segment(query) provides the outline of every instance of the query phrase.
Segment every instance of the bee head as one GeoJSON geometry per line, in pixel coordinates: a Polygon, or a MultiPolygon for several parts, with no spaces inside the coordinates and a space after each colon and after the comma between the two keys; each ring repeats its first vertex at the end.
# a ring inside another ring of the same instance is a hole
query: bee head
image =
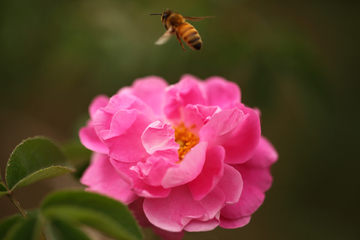
{"type": "Polygon", "coordinates": [[[162,15],[161,17],[161,21],[164,22],[165,22],[168,17],[174,12],[170,10],[166,10],[162,15]]]}

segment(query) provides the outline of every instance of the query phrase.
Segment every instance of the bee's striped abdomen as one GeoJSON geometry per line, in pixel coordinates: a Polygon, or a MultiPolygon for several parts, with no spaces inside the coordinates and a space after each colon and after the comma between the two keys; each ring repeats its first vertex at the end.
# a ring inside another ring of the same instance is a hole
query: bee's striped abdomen
{"type": "Polygon", "coordinates": [[[186,22],[184,22],[184,23],[177,27],[177,29],[176,29],[178,33],[184,41],[184,42],[188,44],[189,47],[196,50],[200,50],[202,46],[202,43],[201,38],[196,29],[190,24],[186,22]]]}

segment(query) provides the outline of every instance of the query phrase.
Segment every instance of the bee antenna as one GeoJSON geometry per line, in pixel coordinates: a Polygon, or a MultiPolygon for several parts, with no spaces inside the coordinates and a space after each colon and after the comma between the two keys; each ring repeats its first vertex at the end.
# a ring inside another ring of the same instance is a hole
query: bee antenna
{"type": "Polygon", "coordinates": [[[152,15],[163,15],[161,14],[149,14],[152,15]]]}

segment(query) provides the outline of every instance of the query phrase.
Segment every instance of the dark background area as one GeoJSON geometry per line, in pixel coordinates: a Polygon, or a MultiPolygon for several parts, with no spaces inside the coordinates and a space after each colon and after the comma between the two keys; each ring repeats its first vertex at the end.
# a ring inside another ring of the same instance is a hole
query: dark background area
{"type": "MultiPolygon", "coordinates": [[[[15,146],[24,139],[38,135],[44,135],[62,144],[77,138],[77,129],[86,122],[88,105],[97,94],[113,95],[120,88],[131,84],[134,79],[150,75],[159,75],[171,83],[177,82],[183,74],[189,73],[203,79],[215,74],[238,83],[242,91],[242,101],[249,106],[259,108],[262,113],[262,132],[274,145],[279,153],[279,161],[271,168],[274,179],[273,187],[268,191],[264,204],[253,216],[250,224],[240,229],[228,230],[219,228],[209,233],[187,233],[183,239],[244,239],[248,240],[269,239],[359,239],[360,192],[359,105],[360,75],[359,71],[360,55],[360,1],[264,1],[206,0],[192,1],[123,1],[41,0],[27,1],[0,1],[0,167],[3,178],[7,160],[15,146]],[[215,18],[193,23],[201,35],[204,45],[200,52],[189,49],[184,53],[174,37],[165,45],[157,46],[153,44],[165,31],[159,16],[149,16],[150,13],[162,13],[167,7],[186,16],[202,16],[215,15],[215,18]]],[[[81,186],[70,176],[43,181],[19,190],[15,194],[24,209],[36,208],[45,194],[56,189],[81,186]]],[[[16,209],[7,198],[3,196],[0,200],[0,218],[16,213],[16,209]]],[[[157,238],[149,234],[148,239],[157,238]]]]}

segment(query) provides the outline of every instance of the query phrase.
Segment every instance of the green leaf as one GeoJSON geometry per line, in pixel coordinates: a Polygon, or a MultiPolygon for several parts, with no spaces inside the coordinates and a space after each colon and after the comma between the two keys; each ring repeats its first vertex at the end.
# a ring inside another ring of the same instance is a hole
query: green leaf
{"type": "Polygon", "coordinates": [[[85,233],[78,228],[68,222],[59,219],[55,219],[51,221],[50,221],[48,225],[45,230],[47,238],[54,240],[91,240],[85,233]]]}
{"type": "Polygon", "coordinates": [[[41,205],[41,209],[45,217],[52,219],[61,219],[65,221],[71,221],[75,223],[82,223],[98,230],[114,238],[119,239],[137,240],[142,239],[142,234],[135,220],[129,210],[121,203],[105,196],[89,192],[81,191],[61,191],[52,194],[47,197],[41,205]]]}
{"type": "Polygon", "coordinates": [[[8,187],[13,191],[14,189],[26,186],[40,180],[54,177],[73,171],[72,167],[67,163],[63,154],[59,148],[50,140],[42,137],[36,137],[31,139],[27,139],[17,146],[11,155],[7,165],[5,176],[8,187]]]}
{"type": "Polygon", "coordinates": [[[8,192],[7,188],[6,187],[3,182],[0,182],[0,197],[7,194],[8,192]]]}
{"type": "MultiPolygon", "coordinates": [[[[17,224],[20,224],[26,220],[21,214],[16,214],[5,219],[2,219],[1,223],[0,221],[0,239],[4,239],[4,238],[12,227],[17,226],[17,224]]],[[[31,211],[27,213],[28,217],[33,218],[37,218],[38,214],[38,212],[36,209],[35,211],[31,211]]]]}
{"type": "Polygon", "coordinates": [[[25,219],[24,217],[19,214],[12,216],[4,220],[0,223],[0,239],[4,239],[4,238],[10,229],[15,225],[20,222],[24,221],[25,219]]]}
{"type": "Polygon", "coordinates": [[[1,175],[1,168],[0,171],[0,197],[7,194],[8,192],[8,191],[5,185],[2,180],[1,175]]]}
{"type": "Polygon", "coordinates": [[[18,220],[12,224],[11,228],[8,231],[5,238],[3,239],[10,240],[37,240],[40,238],[41,230],[41,226],[40,222],[37,217],[38,216],[28,216],[27,218],[23,218],[23,220],[18,220]]]}

